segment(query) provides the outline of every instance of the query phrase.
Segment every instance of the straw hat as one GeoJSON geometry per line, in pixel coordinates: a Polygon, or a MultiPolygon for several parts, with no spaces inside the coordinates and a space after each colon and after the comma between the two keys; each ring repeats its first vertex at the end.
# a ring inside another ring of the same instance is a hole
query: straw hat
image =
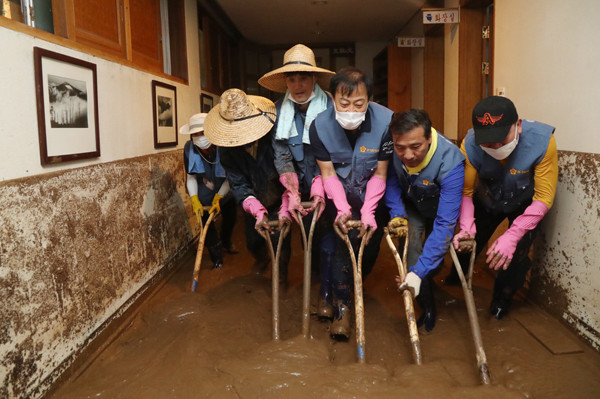
{"type": "Polygon", "coordinates": [[[206,113],[197,113],[199,114],[192,115],[189,120],[189,123],[184,125],[180,128],[179,133],[183,135],[190,135],[194,133],[201,132],[204,130],[204,125],[205,119],[207,115],[206,113]]]}
{"type": "Polygon", "coordinates": [[[204,126],[206,138],[214,145],[225,147],[234,147],[244,145],[259,139],[269,132],[274,125],[276,118],[276,108],[273,102],[263,97],[249,95],[238,89],[230,89],[221,94],[221,102],[211,109],[205,120],[204,126]]]}
{"type": "Polygon", "coordinates": [[[325,90],[328,88],[330,79],[335,73],[326,69],[317,67],[314,54],[312,50],[306,46],[301,44],[297,44],[285,52],[283,60],[283,66],[265,74],[257,81],[260,85],[270,90],[281,93],[285,93],[287,89],[285,78],[285,73],[296,72],[314,72],[317,76],[317,82],[321,88],[325,90]]]}

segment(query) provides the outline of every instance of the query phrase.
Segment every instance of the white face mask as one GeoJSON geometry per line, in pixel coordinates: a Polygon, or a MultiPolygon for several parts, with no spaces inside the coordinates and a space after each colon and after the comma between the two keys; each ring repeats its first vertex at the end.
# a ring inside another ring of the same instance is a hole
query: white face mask
{"type": "Polygon", "coordinates": [[[349,130],[353,130],[358,128],[365,119],[366,114],[366,110],[363,112],[339,112],[336,108],[335,112],[337,121],[344,129],[349,130]]]}
{"type": "Polygon", "coordinates": [[[496,149],[480,146],[486,153],[497,160],[502,160],[507,158],[513,151],[518,143],[517,125],[515,125],[515,135],[514,139],[510,142],[501,147],[496,149]]]}
{"type": "Polygon", "coordinates": [[[200,136],[192,138],[194,145],[195,145],[201,149],[207,149],[213,144],[203,135],[200,136]]]}
{"type": "Polygon", "coordinates": [[[307,100],[303,101],[304,102],[299,102],[295,100],[291,94],[290,93],[289,99],[293,102],[300,105],[305,104],[311,101],[316,95],[314,91],[313,91],[307,100]]]}

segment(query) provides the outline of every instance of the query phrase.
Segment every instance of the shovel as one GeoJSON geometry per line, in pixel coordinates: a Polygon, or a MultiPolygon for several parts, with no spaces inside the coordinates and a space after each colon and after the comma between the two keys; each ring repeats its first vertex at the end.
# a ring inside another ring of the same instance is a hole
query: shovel
{"type": "MultiPolygon", "coordinates": [[[[193,281],[191,291],[195,292],[197,287],[199,274],[201,265],[201,261],[204,247],[204,244],[209,225],[213,220],[217,214],[217,212],[214,212],[209,215],[205,227],[202,223],[202,218],[199,218],[200,230],[200,237],[195,260],[193,275],[193,281]]],[[[205,212],[210,210],[212,206],[204,206],[203,209],[205,212]]]]}
{"type": "MultiPolygon", "coordinates": [[[[279,328],[279,259],[283,240],[288,233],[290,228],[290,223],[285,223],[280,233],[277,246],[276,255],[273,249],[269,231],[264,231],[261,233],[265,239],[271,260],[272,268],[272,317],[273,339],[274,341],[278,341],[280,337],[279,333],[280,329],[279,328]]],[[[279,224],[278,220],[268,221],[268,225],[272,228],[277,228],[279,224]]]]}
{"type": "MultiPolygon", "coordinates": [[[[364,248],[366,244],[366,233],[362,238],[358,255],[358,263],[355,257],[353,249],[348,234],[343,232],[334,224],[335,231],[346,244],[348,248],[352,265],[354,280],[355,308],[356,339],[357,343],[357,352],[358,362],[364,364],[365,362],[365,344],[366,342],[364,332],[364,307],[363,298],[362,275],[362,259],[364,248]]],[[[350,220],[345,223],[348,229],[359,229],[363,226],[360,220],[350,220]]]]}
{"type": "MultiPolygon", "coordinates": [[[[386,226],[384,229],[386,240],[392,252],[397,264],[400,278],[403,280],[406,274],[406,265],[408,242],[409,238],[407,230],[407,227],[401,227],[394,229],[391,232],[386,226]],[[395,237],[405,236],[404,246],[402,260],[392,239],[391,234],[395,237]]],[[[422,364],[422,359],[419,336],[415,316],[412,296],[409,290],[404,290],[402,293],[412,348],[413,358],[415,364],[420,365],[422,364]]]]}
{"type": "MultiPolygon", "coordinates": [[[[303,305],[302,328],[302,333],[304,338],[310,338],[310,302],[311,280],[311,268],[312,246],[312,242],[315,226],[317,221],[317,217],[323,204],[319,203],[314,211],[308,236],[306,234],[302,220],[302,216],[296,211],[296,216],[300,227],[304,248],[304,269],[303,292],[303,305]]],[[[302,202],[302,206],[306,209],[312,207],[312,202],[302,202]]]]}
{"type": "Polygon", "coordinates": [[[466,304],[472,333],[473,338],[476,351],[476,356],[479,373],[483,384],[490,384],[490,376],[485,351],[484,353],[480,328],[478,321],[472,290],[472,276],[476,250],[476,244],[474,240],[465,240],[461,242],[472,246],[468,275],[466,279],[452,243],[450,245],[450,253],[455,267],[459,276],[465,297],[466,304]]]}

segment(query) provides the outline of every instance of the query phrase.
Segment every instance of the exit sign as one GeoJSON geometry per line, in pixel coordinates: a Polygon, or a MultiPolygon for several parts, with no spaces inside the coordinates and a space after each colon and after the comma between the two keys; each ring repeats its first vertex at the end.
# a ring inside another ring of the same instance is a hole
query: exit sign
{"type": "Polygon", "coordinates": [[[423,24],[438,24],[455,23],[459,23],[460,15],[458,8],[451,8],[447,9],[423,9],[423,24]]]}

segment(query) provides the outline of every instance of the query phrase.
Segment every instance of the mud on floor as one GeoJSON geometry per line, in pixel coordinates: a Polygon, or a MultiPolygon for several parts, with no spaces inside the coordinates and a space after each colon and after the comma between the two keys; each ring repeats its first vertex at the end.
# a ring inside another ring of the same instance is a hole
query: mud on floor
{"type": "MultiPolygon", "coordinates": [[[[492,276],[478,268],[474,278],[474,294],[492,381],[491,386],[482,386],[479,379],[470,327],[461,288],[442,285],[449,264],[436,276],[438,319],[435,329],[430,334],[420,330],[423,366],[413,364],[402,299],[394,284],[395,264],[388,248],[382,246],[377,265],[365,283],[365,312],[366,364],[356,364],[356,346],[354,334],[347,343],[329,339],[327,323],[319,322],[314,315],[318,289],[318,278],[313,278],[312,296],[311,339],[302,337],[302,258],[297,231],[293,231],[295,251],[290,264],[289,286],[280,293],[280,342],[272,342],[271,299],[270,277],[251,274],[252,258],[245,252],[227,256],[222,270],[210,270],[206,254],[197,293],[190,292],[194,253],[190,253],[176,273],[145,303],[121,335],[88,365],[55,391],[50,398],[302,398],[315,397],[338,398],[395,398],[405,396],[422,398],[600,398],[600,356],[554,320],[540,314],[539,309],[521,299],[516,300],[508,316],[499,322],[488,314],[492,276]],[[567,337],[577,350],[555,355],[527,326],[533,318],[538,329],[567,337]]],[[[242,237],[237,237],[236,247],[244,248],[242,237]]]]}

